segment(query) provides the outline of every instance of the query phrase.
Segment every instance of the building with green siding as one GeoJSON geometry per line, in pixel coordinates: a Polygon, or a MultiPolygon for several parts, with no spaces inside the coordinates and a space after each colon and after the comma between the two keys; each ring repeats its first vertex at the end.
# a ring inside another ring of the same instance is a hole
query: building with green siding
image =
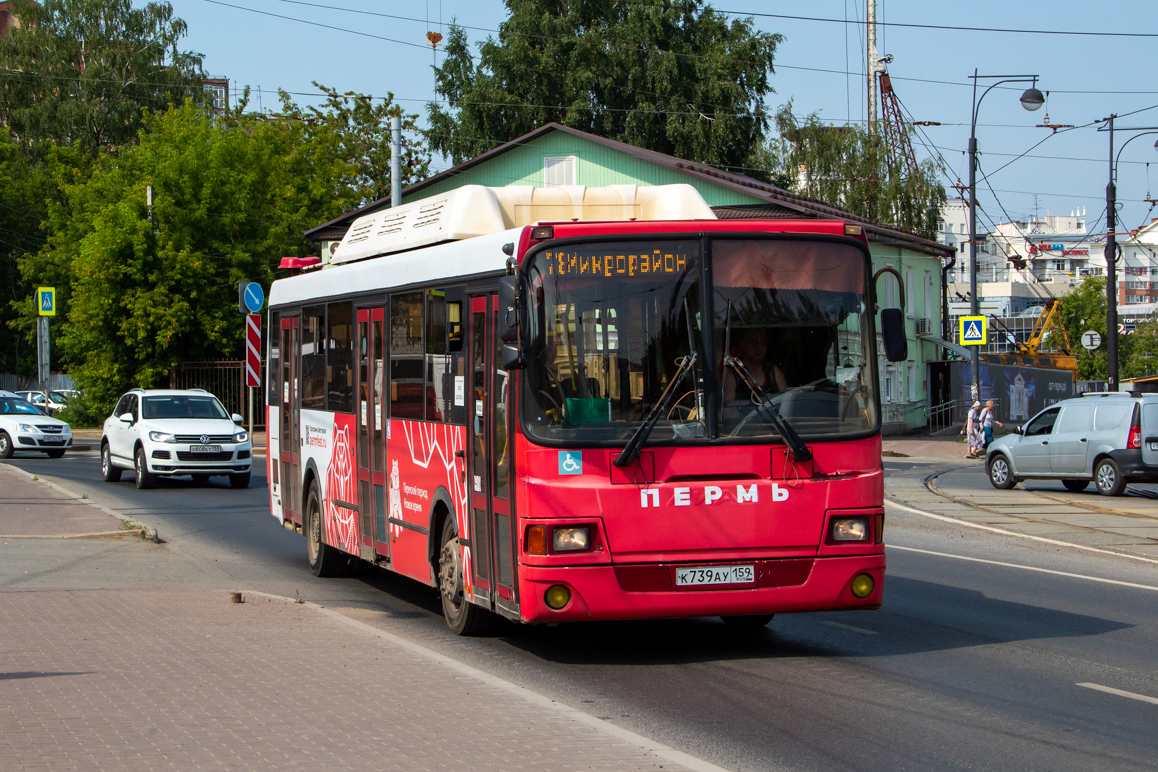
{"type": "MultiPolygon", "coordinates": [[[[598,187],[620,184],[644,186],[684,183],[692,185],[721,219],[758,218],[821,218],[842,219],[861,224],[868,236],[875,271],[891,266],[904,278],[904,292],[888,272],[879,278],[882,308],[903,304],[907,318],[909,360],[891,364],[882,357],[879,363],[884,429],[889,434],[925,426],[929,381],[927,362],[939,360],[941,351],[933,341],[942,338],[943,300],[943,266],[954,257],[954,249],[905,230],[859,218],[839,208],[814,199],[802,197],[765,182],[703,164],[687,161],[551,123],[468,161],[402,190],[405,204],[469,184],[498,187],[513,185],[548,187],[567,185],[598,187]]],[[[321,245],[324,262],[356,218],[392,205],[388,196],[307,231],[306,237],[321,245]]]]}

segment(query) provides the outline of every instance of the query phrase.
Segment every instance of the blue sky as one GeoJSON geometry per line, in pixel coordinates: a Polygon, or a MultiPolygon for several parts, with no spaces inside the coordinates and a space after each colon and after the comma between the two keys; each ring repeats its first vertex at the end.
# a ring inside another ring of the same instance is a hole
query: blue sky
{"type": "MultiPolygon", "coordinates": [[[[918,159],[939,151],[953,174],[967,182],[966,149],[972,96],[966,78],[976,68],[983,74],[1039,74],[1039,88],[1050,93],[1046,107],[1032,114],[1019,107],[1020,86],[993,90],[981,105],[978,133],[982,169],[991,172],[992,193],[979,181],[979,203],[995,222],[1033,212],[1065,214],[1085,206],[1091,225],[1104,212],[1108,141],[1094,126],[1050,136],[1050,129],[1036,128],[1048,114],[1051,123],[1083,125],[1105,117],[1158,105],[1158,82],[1151,70],[1158,39],[934,30],[882,26],[878,48],[895,59],[889,67],[899,99],[915,119],[941,122],[923,131],[933,149],[915,144],[918,159]],[[1013,159],[1044,139],[1027,157],[1013,159]]],[[[177,13],[190,24],[186,46],[204,54],[207,71],[243,86],[261,87],[263,106],[274,106],[273,89],[313,93],[310,81],[375,95],[393,94],[406,110],[422,114],[433,93],[432,51],[423,47],[427,30],[443,31],[453,17],[465,25],[493,30],[507,16],[500,0],[316,0],[319,4],[431,20],[411,22],[310,7],[281,0],[220,0],[245,10],[201,0],[172,0],[177,13]],[[317,26],[318,23],[402,41],[393,43],[317,26]],[[309,24],[258,14],[256,10],[315,23],[309,24]]],[[[756,17],[758,28],[784,34],[768,103],[772,109],[791,98],[798,114],[816,110],[833,122],[865,119],[864,41],[862,25],[756,17]]],[[[1158,33],[1151,0],[1114,0],[1110,3],[976,0],[968,4],[904,0],[878,0],[878,19],[885,22],[1022,29],[1158,33]]],[[[1135,140],[1123,153],[1119,176],[1120,226],[1133,229],[1158,214],[1143,198],[1158,197],[1158,153],[1153,144],[1158,135],[1135,140]]],[[[864,20],[864,0],[815,0],[809,2],[722,0],[715,7],[727,11],[864,20]]],[[[1158,126],[1158,108],[1118,120],[1121,126],[1158,126]]],[[[471,30],[472,41],[484,38],[487,32],[471,30]]]]}

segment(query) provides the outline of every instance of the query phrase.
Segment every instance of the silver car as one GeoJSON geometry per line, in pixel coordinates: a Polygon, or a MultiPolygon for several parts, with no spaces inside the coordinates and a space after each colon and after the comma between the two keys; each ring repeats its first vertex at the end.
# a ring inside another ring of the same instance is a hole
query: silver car
{"type": "Polygon", "coordinates": [[[1087,394],[1057,403],[1043,410],[1013,433],[995,440],[987,450],[987,471],[993,487],[1007,489],[1024,479],[1059,479],[1069,491],[1081,492],[1093,481],[1099,493],[1111,496],[1120,495],[1128,482],[1158,482],[1158,394],[1147,394],[1107,392],[1087,394]]]}

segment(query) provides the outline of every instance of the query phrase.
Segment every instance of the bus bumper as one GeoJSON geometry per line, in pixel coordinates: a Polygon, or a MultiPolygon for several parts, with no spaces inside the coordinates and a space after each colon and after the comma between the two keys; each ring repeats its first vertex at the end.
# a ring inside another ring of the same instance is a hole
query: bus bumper
{"type": "Polygon", "coordinates": [[[524,622],[532,623],[695,616],[763,614],[850,609],[877,609],[882,603],[886,559],[884,553],[861,556],[822,557],[789,561],[777,560],[757,561],[760,579],[756,588],[729,589],[673,588],[670,579],[675,567],[665,564],[562,567],[520,566],[521,611],[524,622]],[[560,610],[551,609],[544,600],[548,589],[556,585],[563,585],[571,592],[571,600],[560,610]],[[866,598],[857,598],[852,591],[852,580],[860,574],[869,574],[874,580],[873,590],[866,598]]]}

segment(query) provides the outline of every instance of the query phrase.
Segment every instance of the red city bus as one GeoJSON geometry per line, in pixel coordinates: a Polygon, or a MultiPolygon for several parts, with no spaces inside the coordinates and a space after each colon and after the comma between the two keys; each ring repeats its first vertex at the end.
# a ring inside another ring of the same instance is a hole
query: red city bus
{"type": "MultiPolygon", "coordinates": [[[[395,236],[396,253],[356,241],[389,218],[422,217],[414,204],[359,219],[334,255],[349,261],[273,283],[270,300],[268,406],[271,509],[284,526],[305,533],[310,567],[319,576],[335,575],[360,558],[439,589],[448,624],[456,634],[479,633],[496,614],[524,623],[714,615],[738,626],[765,625],[774,613],[880,607],[884,580],[883,499],[873,275],[862,227],[839,220],[730,220],[700,219],[539,223],[420,246],[395,236]]],[[[905,357],[898,310],[881,312],[890,359],[905,357]]]]}

